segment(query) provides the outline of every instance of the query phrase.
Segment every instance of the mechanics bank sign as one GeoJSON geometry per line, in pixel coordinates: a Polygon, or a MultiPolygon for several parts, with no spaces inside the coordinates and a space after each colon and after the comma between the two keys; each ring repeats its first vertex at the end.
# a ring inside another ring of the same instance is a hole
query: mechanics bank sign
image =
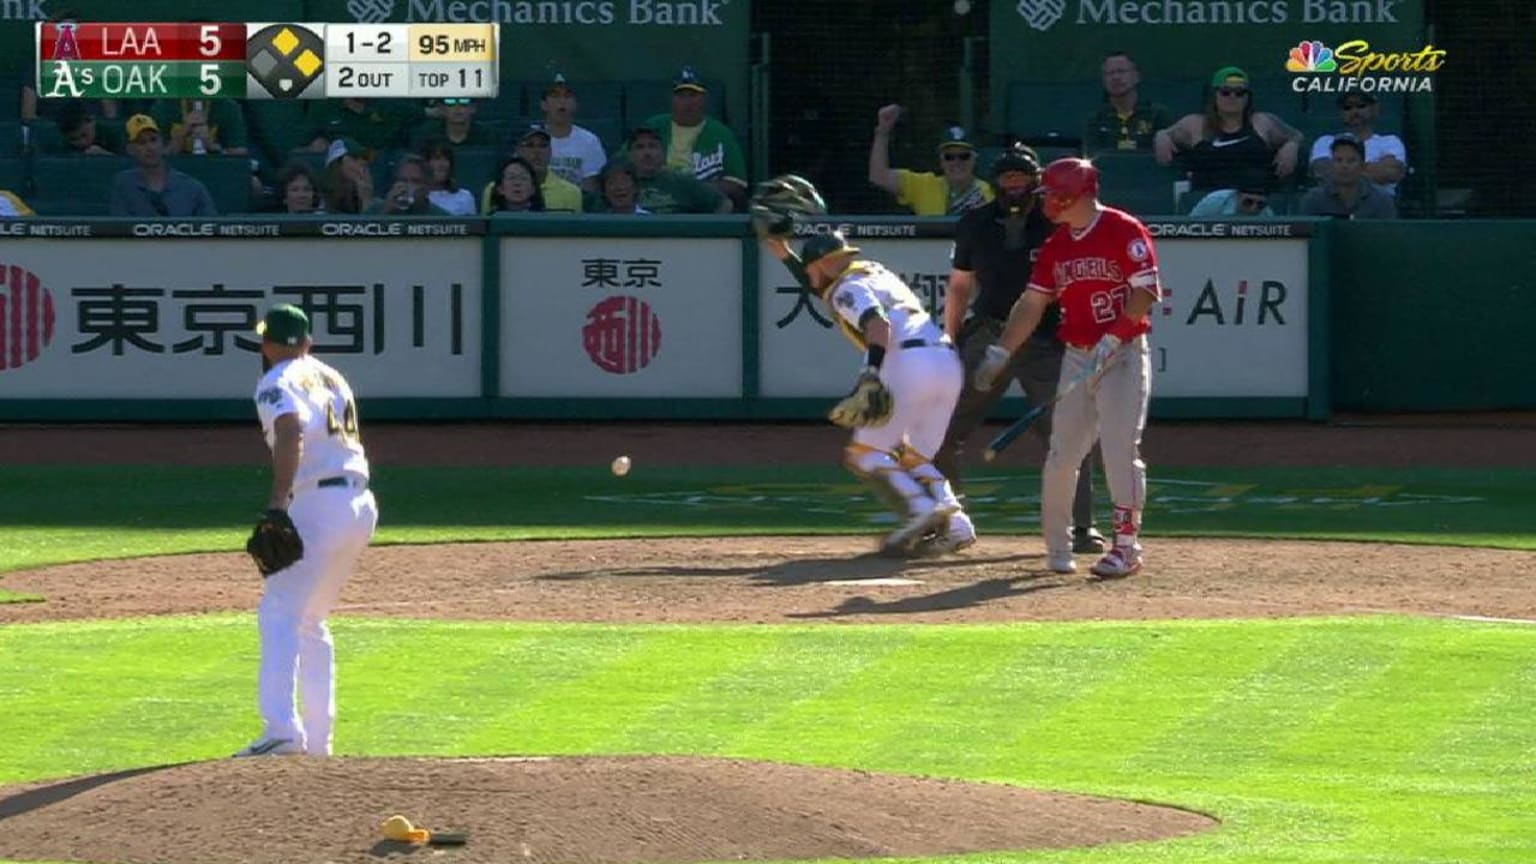
{"type": "Polygon", "coordinates": [[[1076,25],[1269,25],[1294,23],[1319,24],[1399,24],[1397,7],[1406,0],[1017,0],[1016,11],[1029,27],[1046,32],[1064,19],[1076,25]]]}
{"type": "Polygon", "coordinates": [[[609,25],[616,24],[673,27],[723,27],[723,15],[732,0],[347,0],[347,10],[358,23],[382,23],[387,21],[521,24],[528,25],[609,25]]]}

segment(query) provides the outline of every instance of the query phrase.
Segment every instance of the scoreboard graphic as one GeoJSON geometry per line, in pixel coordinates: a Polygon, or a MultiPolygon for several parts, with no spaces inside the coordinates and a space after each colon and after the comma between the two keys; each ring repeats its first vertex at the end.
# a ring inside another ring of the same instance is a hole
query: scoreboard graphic
{"type": "Polygon", "coordinates": [[[252,23],[37,23],[36,89],[41,98],[232,99],[441,98],[448,97],[493,98],[499,93],[500,30],[496,24],[416,23],[412,24],[252,23]]]}

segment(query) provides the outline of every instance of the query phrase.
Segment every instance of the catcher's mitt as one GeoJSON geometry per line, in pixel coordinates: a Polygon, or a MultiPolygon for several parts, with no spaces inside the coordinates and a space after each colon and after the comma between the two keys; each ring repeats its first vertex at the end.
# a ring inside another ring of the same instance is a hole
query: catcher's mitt
{"type": "Polygon", "coordinates": [[[266,512],[257,523],[246,545],[246,550],[251,556],[263,577],[282,570],[300,560],[304,552],[302,539],[287,512],[280,509],[271,509],[266,512]]]}
{"type": "Polygon", "coordinates": [[[753,227],[759,237],[790,238],[796,218],[826,214],[826,206],[820,194],[808,180],[793,174],[783,175],[761,182],[755,188],[748,206],[753,227]]]}
{"type": "Polygon", "coordinates": [[[844,428],[877,427],[885,425],[890,419],[894,409],[894,401],[891,393],[885,386],[874,369],[866,368],[859,376],[852,392],[831,409],[828,416],[833,423],[844,428]]]}

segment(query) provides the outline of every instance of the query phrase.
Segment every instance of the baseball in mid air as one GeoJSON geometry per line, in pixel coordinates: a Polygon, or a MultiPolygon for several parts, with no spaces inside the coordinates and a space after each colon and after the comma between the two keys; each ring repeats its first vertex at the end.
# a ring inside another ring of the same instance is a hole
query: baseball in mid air
{"type": "Polygon", "coordinates": [[[631,459],[626,455],[622,455],[615,458],[611,464],[611,470],[615,476],[624,476],[630,471],[631,465],[631,459]]]}

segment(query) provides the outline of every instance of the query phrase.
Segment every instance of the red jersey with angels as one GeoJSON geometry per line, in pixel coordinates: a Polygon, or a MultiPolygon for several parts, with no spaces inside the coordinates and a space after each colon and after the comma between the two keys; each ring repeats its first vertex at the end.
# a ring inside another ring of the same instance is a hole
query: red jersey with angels
{"type": "MultiPolygon", "coordinates": [[[[1066,344],[1081,348],[1093,347],[1121,316],[1132,291],[1143,290],[1158,298],[1159,287],[1156,256],[1150,236],[1141,221],[1118,209],[1103,207],[1089,225],[1079,232],[1063,224],[1043,244],[1032,271],[1028,290],[1043,292],[1059,302],[1063,318],[1057,336],[1066,344]]],[[[1134,334],[1139,335],[1151,329],[1150,316],[1144,316],[1134,334]]]]}

